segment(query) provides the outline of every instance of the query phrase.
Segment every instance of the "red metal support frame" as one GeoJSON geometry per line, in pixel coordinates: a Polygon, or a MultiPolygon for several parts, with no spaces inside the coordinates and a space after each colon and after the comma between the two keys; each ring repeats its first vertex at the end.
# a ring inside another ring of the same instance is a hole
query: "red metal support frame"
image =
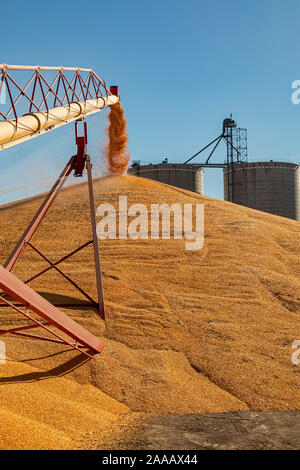
{"type": "MultiPolygon", "coordinates": [[[[92,166],[90,156],[86,154],[87,140],[87,129],[86,122],[84,122],[84,136],[78,136],[78,123],[75,121],[75,133],[77,149],[77,154],[71,157],[69,161],[28,226],[7,260],[4,266],[8,271],[12,270],[25,248],[29,246],[50,265],[24,282],[26,284],[52,269],[53,269],[61,275],[78,290],[88,300],[89,304],[97,308],[101,318],[105,320],[107,317],[107,313],[105,309],[103,291],[100,257],[98,240],[96,230],[96,221],[92,173],[92,166]],[[33,236],[70,174],[74,169],[74,176],[83,176],[85,169],[87,169],[88,188],[92,234],[92,239],[66,255],[57,261],[53,262],[36,247],[30,242],[33,236]],[[97,292],[97,302],[88,294],[74,281],[57,266],[59,264],[90,244],[93,244],[97,292]]],[[[7,294],[3,294],[0,298],[5,302],[1,306],[7,306],[7,301],[4,300],[7,294]]],[[[76,305],[81,306],[85,304],[81,303],[79,304],[60,304],[60,306],[74,306],[76,305]]]]}
{"type": "Polygon", "coordinates": [[[92,166],[90,156],[86,154],[86,160],[88,179],[89,193],[90,205],[90,209],[92,228],[93,239],[94,257],[96,277],[97,286],[98,302],[99,311],[101,318],[106,319],[107,317],[107,313],[105,309],[104,300],[102,280],[101,268],[99,252],[99,247],[97,234],[96,229],[96,219],[94,197],[93,185],[92,174],[92,166]]]}
{"type": "Polygon", "coordinates": [[[0,64],[0,93],[3,85],[5,83],[9,99],[5,111],[1,110],[0,115],[0,120],[6,120],[11,119],[13,114],[15,120],[18,121],[18,116],[26,113],[47,111],[51,108],[56,106],[57,102],[62,106],[67,103],[69,104],[76,98],[77,101],[103,97],[108,96],[112,94],[106,85],[92,69],[69,67],[52,67],[30,66],[23,66],[0,64]],[[24,73],[31,72],[30,77],[25,79],[24,73]]]}
{"type": "MultiPolygon", "coordinates": [[[[92,69],[63,67],[18,66],[14,65],[0,64],[0,93],[5,86],[8,98],[0,112],[0,124],[3,130],[9,127],[4,121],[8,121],[17,129],[14,139],[6,132],[1,142],[0,150],[34,137],[73,120],[82,119],[84,123],[84,136],[78,136],[78,122],[75,122],[77,153],[70,159],[28,226],[7,260],[4,267],[0,265],[0,287],[4,292],[0,294],[0,305],[13,309],[32,323],[32,324],[5,329],[0,328],[0,337],[8,334],[67,345],[91,358],[92,355],[81,349],[85,348],[94,352],[101,352],[105,346],[102,342],[28,286],[30,282],[52,269],[61,275],[87,299],[89,306],[97,307],[101,318],[105,320],[107,316],[104,303],[99,246],[97,237],[91,160],[87,152],[87,127],[82,116],[99,111],[105,106],[109,106],[117,102],[118,88],[113,86],[109,91],[106,85],[92,69]],[[92,239],[55,261],[51,260],[32,243],[32,238],[72,171],[76,177],[82,177],[87,169],[87,174],[92,234],[92,239]],[[97,302],[60,268],[59,264],[93,243],[97,293],[97,302]],[[11,273],[27,245],[50,265],[23,282],[11,273]],[[25,332],[37,328],[41,328],[54,337],[44,337],[25,332]],[[30,124],[32,117],[27,114],[37,113],[34,117],[38,120],[39,126],[33,128],[30,124]],[[43,127],[37,116],[41,112],[47,119],[43,127]],[[65,113],[60,120],[60,113],[66,109],[71,119],[65,119],[65,113]],[[76,110],[71,106],[74,99],[78,100],[76,110]],[[63,109],[52,111],[58,104],[63,109]],[[50,329],[50,326],[59,329],[59,333],[50,329]],[[74,343],[65,338],[66,335],[73,339],[74,343]],[[17,135],[19,126],[23,132],[17,135]],[[30,315],[29,310],[33,312],[35,316],[30,315]],[[43,318],[40,322],[36,316],[43,318]],[[86,103],[80,104],[81,99],[86,103]]],[[[77,304],[61,304],[62,307],[87,305],[83,303],[77,304]]]]}

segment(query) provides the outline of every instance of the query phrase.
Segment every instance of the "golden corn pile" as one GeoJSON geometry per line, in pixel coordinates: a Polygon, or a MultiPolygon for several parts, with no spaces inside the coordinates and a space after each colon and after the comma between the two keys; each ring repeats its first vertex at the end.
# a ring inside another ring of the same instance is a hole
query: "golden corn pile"
{"type": "MultiPolygon", "coordinates": [[[[241,410],[300,410],[299,377],[300,369],[291,362],[293,340],[300,339],[300,271],[299,222],[274,216],[145,179],[128,176],[115,176],[95,181],[95,204],[109,203],[118,208],[119,195],[128,195],[128,205],[141,202],[149,208],[152,203],[203,203],[205,210],[205,241],[202,250],[186,251],[185,240],[103,240],[100,245],[105,298],[110,317],[105,324],[93,309],[82,307],[61,309],[106,343],[104,351],[90,360],[65,346],[9,336],[4,337],[7,349],[7,363],[0,366],[0,449],[45,449],[98,448],[108,443],[117,442],[119,434],[142,413],[193,413],[241,410]]],[[[33,243],[54,261],[91,238],[87,186],[81,183],[63,190],[33,238],[33,243]]],[[[3,263],[42,201],[41,196],[0,207],[0,262],[3,263]]],[[[79,303],[81,294],[52,270],[29,285],[53,303],[79,303]]],[[[63,263],[61,268],[96,298],[92,248],[88,247],[63,263]]],[[[30,248],[26,249],[13,271],[22,281],[47,266],[30,248]]],[[[26,324],[20,315],[2,307],[0,311],[0,329],[26,324]]]]}

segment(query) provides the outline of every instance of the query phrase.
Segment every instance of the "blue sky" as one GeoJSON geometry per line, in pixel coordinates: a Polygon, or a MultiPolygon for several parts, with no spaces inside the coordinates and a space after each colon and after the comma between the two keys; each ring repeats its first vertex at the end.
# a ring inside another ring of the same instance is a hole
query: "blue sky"
{"type": "MultiPolygon", "coordinates": [[[[170,161],[182,162],[220,133],[223,118],[231,113],[241,127],[248,129],[248,155],[251,160],[277,158],[299,161],[300,106],[291,103],[292,81],[300,79],[299,40],[300,1],[296,0],[234,0],[227,2],[220,0],[154,0],[147,2],[132,0],[107,2],[91,0],[83,1],[54,0],[47,4],[31,0],[25,3],[20,1],[2,3],[0,12],[2,41],[0,62],[29,65],[56,65],[90,67],[109,84],[118,84],[128,123],[131,158],[154,163],[167,156],[170,161]]],[[[1,152],[0,194],[0,204],[32,195],[48,188],[50,183],[4,194],[1,190],[28,185],[54,177],[74,151],[73,123],[49,134],[1,152]]],[[[106,110],[88,118],[89,138],[89,152],[100,167],[105,138],[106,110]]],[[[221,170],[205,170],[205,195],[223,198],[221,170]]],[[[225,144],[215,159],[224,160],[225,144]]]]}

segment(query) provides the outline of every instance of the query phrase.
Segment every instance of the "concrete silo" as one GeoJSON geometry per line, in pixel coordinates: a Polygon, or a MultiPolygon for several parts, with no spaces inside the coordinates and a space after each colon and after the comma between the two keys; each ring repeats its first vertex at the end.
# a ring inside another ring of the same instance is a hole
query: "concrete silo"
{"type": "Polygon", "coordinates": [[[224,179],[224,199],[232,202],[262,211],[296,220],[300,220],[300,166],[296,164],[284,162],[271,161],[267,162],[241,163],[227,166],[223,169],[224,179]]]}
{"type": "Polygon", "coordinates": [[[128,174],[150,179],[164,183],[201,194],[203,194],[203,170],[201,165],[169,163],[165,159],[162,163],[156,164],[141,165],[135,162],[128,170],[128,174]]]}

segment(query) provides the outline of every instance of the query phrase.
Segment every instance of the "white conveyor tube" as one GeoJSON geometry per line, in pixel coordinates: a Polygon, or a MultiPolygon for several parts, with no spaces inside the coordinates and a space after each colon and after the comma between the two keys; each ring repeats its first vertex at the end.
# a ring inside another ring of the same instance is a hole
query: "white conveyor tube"
{"type": "Polygon", "coordinates": [[[79,102],[73,102],[68,105],[52,108],[47,111],[26,114],[16,120],[0,121],[0,150],[1,150],[25,141],[73,121],[81,119],[85,116],[91,114],[98,112],[106,106],[111,106],[119,101],[119,97],[113,95],[102,97],[79,102]]]}

